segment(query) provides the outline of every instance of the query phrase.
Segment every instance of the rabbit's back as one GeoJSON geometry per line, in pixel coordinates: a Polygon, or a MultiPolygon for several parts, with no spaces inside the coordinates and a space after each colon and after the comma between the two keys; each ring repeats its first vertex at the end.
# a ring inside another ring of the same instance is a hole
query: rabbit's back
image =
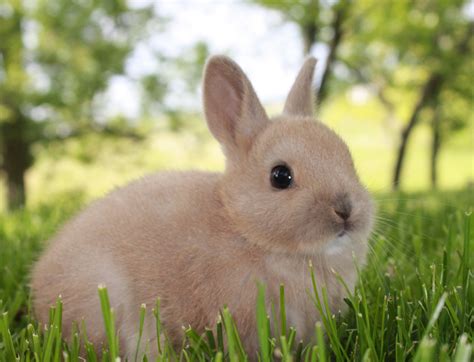
{"type": "MultiPolygon", "coordinates": [[[[83,254],[94,253],[96,249],[106,250],[118,257],[124,252],[143,252],[143,248],[164,247],[163,242],[169,241],[176,231],[183,232],[184,226],[191,227],[196,219],[205,220],[208,213],[214,213],[216,200],[215,191],[218,174],[195,172],[164,172],[147,176],[115,190],[93,203],[63,227],[57,236],[50,242],[48,251],[42,258],[48,258],[48,252],[54,254],[60,252],[62,256],[69,254],[77,257],[83,254]]],[[[180,240],[174,240],[176,244],[180,240]]]]}
{"type": "MultiPolygon", "coordinates": [[[[97,288],[100,283],[107,286],[111,301],[117,312],[117,323],[135,327],[139,305],[143,303],[153,304],[158,297],[172,299],[164,302],[164,318],[168,314],[182,316],[188,303],[179,303],[183,300],[193,298],[192,294],[200,284],[210,291],[218,282],[214,283],[208,278],[219,271],[219,263],[213,262],[218,254],[221,260],[234,259],[235,253],[219,241],[238,239],[226,219],[217,194],[218,175],[204,172],[166,172],[147,176],[115,191],[95,202],[65,226],[56,238],[52,240],[33,271],[32,284],[35,310],[41,322],[46,323],[50,309],[60,294],[64,304],[64,325],[67,335],[72,321],[85,318],[92,340],[102,341],[102,323],[97,288]]],[[[201,322],[207,325],[208,319],[201,322]]]]}

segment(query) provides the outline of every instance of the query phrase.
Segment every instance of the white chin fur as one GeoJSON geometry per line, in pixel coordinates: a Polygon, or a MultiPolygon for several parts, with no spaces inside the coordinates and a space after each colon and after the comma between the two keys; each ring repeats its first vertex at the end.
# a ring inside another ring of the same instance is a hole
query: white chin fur
{"type": "Polygon", "coordinates": [[[338,237],[337,237],[326,244],[324,250],[327,255],[335,255],[340,253],[344,251],[349,247],[352,245],[352,240],[348,234],[347,233],[342,236],[338,237]]]}

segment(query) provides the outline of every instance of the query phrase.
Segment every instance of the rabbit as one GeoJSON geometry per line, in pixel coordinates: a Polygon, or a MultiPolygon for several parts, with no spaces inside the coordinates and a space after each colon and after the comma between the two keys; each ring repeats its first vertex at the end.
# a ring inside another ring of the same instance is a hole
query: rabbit
{"type": "MultiPolygon", "coordinates": [[[[372,198],[359,179],[348,147],[335,132],[314,118],[314,104],[312,84],[316,58],[306,59],[287,97],[282,115],[269,119],[246,75],[234,61],[225,56],[213,56],[207,61],[203,78],[203,106],[209,130],[221,145],[226,158],[225,172],[158,172],[135,181],[94,202],[65,226],[51,241],[33,269],[31,283],[34,310],[40,323],[47,323],[50,308],[60,295],[63,302],[63,331],[68,336],[73,322],[84,320],[89,339],[97,346],[106,340],[97,289],[99,283],[107,286],[111,304],[115,311],[121,350],[125,356],[132,356],[136,349],[140,304],[154,306],[158,297],[161,301],[161,318],[169,340],[176,346],[181,345],[184,325],[200,331],[215,325],[223,306],[227,305],[234,318],[245,349],[251,359],[256,359],[258,347],[255,309],[259,281],[266,286],[267,301],[278,305],[279,286],[283,284],[285,289],[288,324],[295,327],[299,338],[309,342],[319,317],[310,297],[311,279],[308,264],[312,263],[318,286],[326,286],[331,310],[335,313],[343,308],[345,291],[335,274],[339,274],[352,289],[356,280],[355,262],[362,266],[366,258],[368,237],[372,229],[374,209],[372,198]]],[[[142,339],[149,342],[140,350],[153,356],[157,354],[153,319],[148,311],[142,339]]]]}

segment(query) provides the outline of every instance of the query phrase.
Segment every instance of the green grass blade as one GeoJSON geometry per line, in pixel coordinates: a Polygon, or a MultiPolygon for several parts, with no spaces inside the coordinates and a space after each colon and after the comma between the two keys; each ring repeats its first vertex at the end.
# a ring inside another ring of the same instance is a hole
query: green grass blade
{"type": "Polygon", "coordinates": [[[260,357],[263,362],[270,362],[270,345],[269,341],[270,337],[270,331],[268,327],[268,322],[269,318],[266,311],[265,298],[265,288],[261,283],[258,287],[257,304],[256,316],[257,322],[257,329],[259,341],[260,349],[260,357]]]}
{"type": "Polygon", "coordinates": [[[213,333],[210,329],[206,327],[205,332],[209,348],[214,353],[216,353],[217,349],[216,341],[213,333]]]}
{"type": "Polygon", "coordinates": [[[55,317],[54,324],[56,329],[55,338],[55,345],[54,356],[53,360],[56,362],[60,361],[61,348],[62,344],[62,320],[63,306],[62,301],[60,296],[57,301],[56,304],[55,317]]]}
{"type": "Polygon", "coordinates": [[[317,322],[316,325],[316,337],[318,349],[318,355],[319,361],[323,361],[323,362],[327,360],[326,352],[326,348],[325,344],[323,331],[321,322],[317,322]]]}
{"type": "Polygon", "coordinates": [[[229,352],[229,356],[230,362],[237,362],[239,361],[237,349],[238,349],[235,333],[235,331],[231,315],[229,309],[225,307],[222,312],[223,319],[224,323],[224,328],[226,332],[227,338],[227,343],[229,352]]]}
{"type": "Polygon", "coordinates": [[[462,314],[463,318],[461,320],[461,332],[464,333],[466,329],[467,323],[470,323],[467,319],[468,313],[468,306],[472,304],[472,298],[470,304],[468,300],[469,296],[469,291],[470,283],[469,281],[471,272],[470,269],[471,268],[470,261],[471,256],[470,247],[471,242],[470,235],[470,226],[471,222],[472,212],[466,212],[464,216],[464,241],[463,245],[462,266],[462,286],[461,290],[462,294],[462,314]]]}
{"type": "Polygon", "coordinates": [[[287,322],[286,324],[287,319],[286,315],[285,294],[284,285],[280,283],[280,322],[281,326],[280,328],[280,332],[282,336],[286,336],[287,334],[287,322]]]}
{"type": "Polygon", "coordinates": [[[139,330],[136,348],[135,354],[134,358],[135,362],[137,362],[140,349],[141,349],[141,341],[143,333],[144,323],[146,312],[146,304],[141,304],[140,308],[139,321],[139,330]]]}
{"type": "Polygon", "coordinates": [[[418,347],[416,354],[413,360],[414,362],[418,362],[433,361],[434,359],[434,354],[436,345],[435,341],[427,338],[423,338],[419,346],[418,347]]]}
{"type": "Polygon", "coordinates": [[[161,342],[162,328],[160,314],[160,299],[157,299],[155,307],[152,311],[155,319],[156,340],[157,346],[157,350],[159,355],[162,355],[163,352],[161,342]]]}
{"type": "Polygon", "coordinates": [[[5,350],[6,356],[9,360],[14,361],[18,359],[17,355],[15,351],[14,345],[11,334],[9,330],[8,313],[4,312],[1,319],[0,320],[0,330],[2,337],[5,350]]]}
{"type": "Polygon", "coordinates": [[[472,344],[467,343],[468,339],[467,334],[463,334],[459,339],[459,340],[456,346],[456,349],[454,357],[454,361],[459,362],[467,362],[471,361],[472,349],[472,344]]]}
{"type": "Polygon", "coordinates": [[[218,317],[218,320],[216,324],[217,344],[218,351],[222,352],[223,354],[224,350],[224,340],[223,331],[222,318],[220,314],[218,317]]]}
{"type": "Polygon", "coordinates": [[[98,290],[102,312],[103,320],[108,343],[108,348],[109,361],[115,361],[119,357],[118,342],[117,337],[115,331],[114,313],[113,308],[111,308],[109,299],[106,287],[102,285],[98,286],[98,290]]]}

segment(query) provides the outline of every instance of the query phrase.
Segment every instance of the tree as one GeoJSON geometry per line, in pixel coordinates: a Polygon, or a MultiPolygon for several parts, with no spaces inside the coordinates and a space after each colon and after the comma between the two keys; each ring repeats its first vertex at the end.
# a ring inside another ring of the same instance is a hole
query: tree
{"type": "Polygon", "coordinates": [[[130,9],[125,0],[91,1],[45,0],[30,3],[20,0],[8,0],[0,5],[0,166],[6,180],[8,209],[14,209],[25,204],[25,173],[34,161],[33,144],[80,135],[91,130],[103,130],[110,134],[132,134],[129,129],[124,131],[96,117],[97,96],[106,89],[111,76],[124,73],[125,62],[134,45],[143,35],[142,30],[153,15],[151,8],[130,9]]]}
{"type": "MultiPolygon", "coordinates": [[[[425,58],[432,57],[434,62],[438,63],[432,70],[421,91],[420,97],[415,105],[408,122],[402,130],[397,155],[394,171],[392,185],[394,189],[398,189],[400,184],[402,167],[407,148],[407,144],[414,128],[420,122],[420,112],[425,108],[430,108],[434,111],[434,115],[432,123],[433,137],[431,156],[431,181],[434,188],[436,186],[437,178],[436,166],[441,144],[440,131],[440,109],[443,103],[443,91],[455,86],[452,81],[457,79],[463,62],[469,62],[471,54],[469,50],[469,42],[472,32],[472,24],[465,25],[464,34],[449,34],[454,44],[452,50],[441,53],[436,49],[429,49],[425,58]]],[[[436,45],[439,41],[436,33],[434,41],[436,45]]],[[[469,97],[470,92],[461,95],[461,97],[469,97]]],[[[446,121],[453,120],[446,114],[446,121]]],[[[448,36],[445,32],[443,36],[448,36]]]]}
{"type": "MultiPolygon", "coordinates": [[[[414,103],[408,118],[401,126],[393,173],[392,187],[397,190],[400,186],[403,166],[410,137],[417,125],[424,121],[431,123],[433,135],[431,158],[431,179],[434,187],[436,183],[436,165],[443,139],[452,131],[462,128],[468,121],[470,99],[473,91],[473,86],[469,76],[472,51],[472,24],[467,15],[464,0],[431,2],[430,1],[361,3],[354,9],[350,24],[351,33],[347,35],[345,46],[340,52],[340,59],[353,76],[353,81],[371,84],[376,90],[380,100],[388,109],[397,103],[386,94],[403,92],[413,95],[414,103]],[[452,108],[454,102],[457,109],[452,108]]],[[[404,104],[398,104],[396,108],[403,108],[404,104]]]]}
{"type": "Polygon", "coordinates": [[[325,99],[328,93],[328,84],[332,73],[333,67],[337,60],[337,53],[344,36],[347,31],[346,25],[346,21],[350,14],[352,4],[352,0],[337,0],[332,5],[328,2],[321,2],[318,0],[310,0],[303,2],[299,2],[291,0],[273,1],[275,0],[254,0],[253,2],[270,9],[276,10],[280,12],[285,20],[295,23],[299,27],[303,42],[303,51],[304,55],[308,55],[315,44],[320,43],[325,44],[328,49],[328,54],[320,83],[318,88],[316,97],[320,103],[325,99]]]}

